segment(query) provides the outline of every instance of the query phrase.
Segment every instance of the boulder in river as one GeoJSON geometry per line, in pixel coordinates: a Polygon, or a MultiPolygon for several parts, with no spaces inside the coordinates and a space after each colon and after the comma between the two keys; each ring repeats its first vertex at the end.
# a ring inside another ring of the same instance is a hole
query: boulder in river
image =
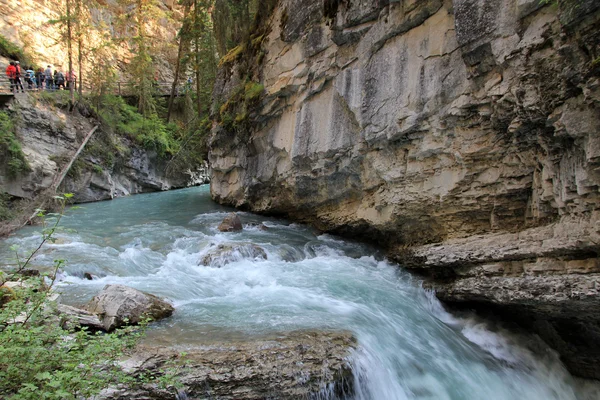
{"type": "Polygon", "coordinates": [[[106,331],[110,331],[127,324],[136,324],[140,322],[145,318],[150,318],[153,320],[158,320],[171,316],[174,310],[172,305],[154,295],[142,292],[138,290],[122,285],[106,285],[98,295],[97,295],[87,304],[86,308],[89,312],[97,314],[102,322],[103,326],[106,331]]]}
{"type": "MultiPolygon", "coordinates": [[[[294,399],[325,398],[344,398],[352,394],[353,378],[349,357],[357,342],[350,332],[298,331],[278,335],[273,338],[264,338],[239,342],[214,343],[187,350],[184,357],[177,350],[161,347],[139,347],[132,357],[121,364],[126,372],[134,376],[142,374],[156,376],[163,374],[166,366],[182,365],[174,378],[184,386],[185,395],[190,399],[211,398],[225,400],[294,399]]],[[[107,400],[170,399],[174,397],[171,391],[160,389],[154,384],[148,384],[140,387],[112,389],[105,390],[98,398],[107,400]]]]}
{"type": "Polygon", "coordinates": [[[98,315],[82,309],[62,304],[58,304],[58,312],[61,317],[63,327],[67,329],[74,328],[87,327],[93,331],[98,331],[105,330],[104,324],[100,319],[98,315]]]}
{"type": "Polygon", "coordinates": [[[221,267],[227,264],[244,259],[265,260],[267,259],[267,255],[264,249],[257,245],[249,243],[243,243],[233,244],[220,244],[215,248],[210,250],[200,261],[200,265],[215,267],[221,267]]]}
{"type": "Polygon", "coordinates": [[[241,231],[243,228],[242,223],[240,218],[237,214],[232,212],[227,215],[223,220],[217,229],[222,232],[234,232],[241,231]]]}

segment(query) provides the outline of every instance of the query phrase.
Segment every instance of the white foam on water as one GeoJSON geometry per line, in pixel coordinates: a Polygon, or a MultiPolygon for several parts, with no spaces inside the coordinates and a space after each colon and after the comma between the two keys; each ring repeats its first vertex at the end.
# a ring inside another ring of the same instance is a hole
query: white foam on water
{"type": "MultiPolygon", "coordinates": [[[[423,291],[417,280],[387,261],[378,259],[376,252],[365,245],[348,242],[331,235],[317,235],[308,227],[240,212],[244,224],[265,223],[266,231],[250,226],[238,233],[221,233],[216,227],[228,212],[219,208],[217,212],[190,213],[185,225],[170,226],[165,220],[147,222],[148,215],[162,217],[169,212],[168,201],[161,203],[162,195],[119,200],[119,205],[135,210],[132,200],[142,199],[146,213],[137,213],[131,222],[125,213],[113,218],[110,204],[87,205],[85,224],[78,233],[60,234],[65,243],[48,246],[48,252],[39,256],[40,263],[50,264],[56,255],[69,261],[65,269],[67,284],[61,285],[66,301],[75,304],[83,303],[107,283],[120,283],[169,298],[177,308],[173,317],[154,326],[151,333],[157,336],[171,328],[177,331],[177,344],[198,343],[204,333],[217,337],[233,332],[244,337],[304,329],[350,330],[356,337],[359,345],[348,360],[353,365],[355,400],[436,400],[599,399],[598,384],[575,379],[568,373],[555,354],[528,335],[517,335],[470,315],[457,315],[447,312],[432,292],[423,291]],[[266,261],[242,250],[212,266],[198,265],[200,260],[219,245],[259,245],[267,255],[266,261]],[[92,281],[82,279],[83,272],[90,272],[100,277],[92,281]]],[[[6,257],[8,243],[19,243],[23,248],[34,246],[36,234],[25,230],[21,235],[0,246],[0,254],[6,257]]],[[[204,211],[210,206],[206,189],[191,189],[180,193],[168,193],[168,199],[202,193],[204,211]]],[[[333,387],[325,387],[315,398],[334,399],[333,387]]]]}

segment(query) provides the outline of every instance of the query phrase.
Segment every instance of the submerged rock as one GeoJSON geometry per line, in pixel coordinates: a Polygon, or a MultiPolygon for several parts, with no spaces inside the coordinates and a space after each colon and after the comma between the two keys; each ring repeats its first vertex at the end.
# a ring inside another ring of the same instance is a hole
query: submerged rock
{"type": "MultiPolygon", "coordinates": [[[[279,335],[275,338],[240,342],[216,343],[187,351],[183,357],[175,349],[141,347],[121,365],[131,375],[149,374],[153,376],[163,374],[164,367],[175,363],[183,366],[178,372],[176,378],[186,388],[182,391],[190,398],[211,398],[225,400],[234,400],[334,398],[352,394],[353,378],[349,357],[356,346],[356,339],[348,332],[300,331],[279,335]]],[[[99,398],[108,400],[169,399],[174,397],[171,391],[159,389],[156,385],[149,384],[133,389],[111,389],[103,392],[99,398]]]]}
{"type": "Polygon", "coordinates": [[[218,227],[219,231],[224,232],[232,232],[241,231],[243,228],[241,220],[236,213],[231,213],[226,216],[218,227]]]}
{"type": "Polygon", "coordinates": [[[136,324],[140,322],[145,318],[150,318],[153,320],[158,320],[171,316],[174,310],[173,306],[156,296],[122,285],[106,285],[98,295],[97,295],[87,304],[86,309],[92,313],[98,314],[105,330],[110,331],[127,324],[136,324]]]}
{"type": "Polygon", "coordinates": [[[263,260],[267,260],[267,255],[264,249],[257,245],[249,243],[243,243],[241,244],[222,244],[211,250],[200,260],[200,265],[215,267],[221,267],[227,264],[244,259],[263,260]]]}

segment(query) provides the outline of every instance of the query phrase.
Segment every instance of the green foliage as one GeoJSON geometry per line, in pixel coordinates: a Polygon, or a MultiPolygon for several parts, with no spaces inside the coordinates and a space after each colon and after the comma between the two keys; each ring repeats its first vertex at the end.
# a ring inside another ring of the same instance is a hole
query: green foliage
{"type": "MultiPolygon", "coordinates": [[[[11,220],[14,216],[10,206],[10,196],[6,193],[0,192],[0,221],[7,221],[11,220]]],[[[0,303],[1,305],[1,301],[0,299],[0,303]]]]}
{"type": "Polygon", "coordinates": [[[12,42],[2,35],[0,35],[0,54],[1,56],[20,61],[23,64],[29,64],[32,62],[32,58],[27,54],[18,46],[12,42]]]}
{"type": "Polygon", "coordinates": [[[137,111],[135,107],[129,105],[120,97],[110,95],[102,96],[102,108],[96,112],[105,126],[117,134],[130,138],[148,150],[153,150],[163,157],[175,154],[179,148],[179,143],[176,138],[177,126],[173,124],[166,124],[158,115],[154,113],[144,116],[137,111]]]}
{"type": "Polygon", "coordinates": [[[23,172],[27,172],[31,170],[29,165],[21,148],[21,146],[15,135],[15,129],[13,119],[4,111],[0,111],[0,156],[7,170],[9,176],[13,178],[23,172]]]}
{"type": "Polygon", "coordinates": [[[36,93],[35,95],[39,100],[53,107],[63,109],[67,109],[70,105],[70,92],[65,90],[61,90],[49,91],[44,90],[36,93]]]}
{"type": "Polygon", "coordinates": [[[19,272],[27,268],[31,260],[45,243],[54,241],[67,202],[73,194],[54,197],[61,207],[58,213],[46,215],[40,210],[38,215],[42,217],[43,225],[41,241],[37,248],[24,260],[20,257],[18,248],[13,247],[17,269],[11,275],[0,271],[0,286],[9,281],[17,282],[10,290],[4,286],[0,303],[0,398],[10,400],[72,400],[91,397],[110,385],[131,381],[117,364],[117,360],[133,345],[145,329],[129,327],[109,334],[91,333],[84,329],[75,329],[72,324],[57,317],[56,304],[52,299],[53,289],[57,273],[65,261],[56,259],[53,270],[43,276],[18,280],[19,272]]]}
{"type": "Polygon", "coordinates": [[[240,56],[244,52],[246,48],[244,44],[241,44],[231,49],[224,57],[223,56],[219,62],[219,66],[222,66],[228,64],[233,64],[240,56]]]}
{"type": "Polygon", "coordinates": [[[235,131],[239,134],[247,135],[251,128],[250,113],[253,107],[259,102],[260,98],[264,91],[264,86],[258,82],[250,81],[246,81],[233,90],[231,97],[219,108],[219,118],[220,122],[226,129],[235,131]]]}
{"type": "Polygon", "coordinates": [[[256,82],[250,81],[245,84],[244,90],[245,88],[245,101],[248,102],[252,102],[258,99],[262,94],[264,90],[264,85],[261,84],[256,82]]]}
{"type": "Polygon", "coordinates": [[[102,174],[104,170],[103,169],[100,165],[95,164],[94,163],[93,168],[94,173],[101,175],[102,174]]]}
{"type": "Polygon", "coordinates": [[[81,177],[82,172],[86,169],[86,164],[81,158],[77,158],[73,163],[67,173],[67,177],[68,176],[73,179],[77,179],[81,177]]]}

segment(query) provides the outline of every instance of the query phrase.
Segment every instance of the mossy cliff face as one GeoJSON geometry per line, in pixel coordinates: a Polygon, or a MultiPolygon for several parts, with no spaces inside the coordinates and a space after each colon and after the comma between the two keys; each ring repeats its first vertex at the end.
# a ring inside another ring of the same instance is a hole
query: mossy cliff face
{"type": "Polygon", "coordinates": [[[599,200],[600,134],[600,2],[588,0],[543,6],[538,0],[452,0],[356,1],[281,0],[274,10],[251,72],[247,63],[224,63],[215,92],[216,105],[224,104],[248,75],[266,88],[258,105],[246,111],[250,122],[241,128],[217,123],[213,132],[210,154],[213,198],[220,202],[260,212],[283,214],[329,231],[370,239],[386,245],[396,260],[430,277],[441,298],[448,302],[498,307],[520,317],[560,351],[566,364],[578,375],[600,378],[600,317],[593,312],[600,306],[600,264],[597,257],[600,240],[599,200]]]}
{"type": "MultiPolygon", "coordinates": [[[[147,150],[131,139],[117,136],[101,126],[96,132],[73,165],[59,189],[60,192],[74,193],[74,202],[81,203],[110,199],[127,195],[186,187],[192,183],[190,176],[183,171],[175,170],[168,174],[166,170],[167,160],[155,151],[147,150]],[[113,142],[112,147],[106,144],[113,142]],[[107,156],[112,160],[107,162],[107,156]]],[[[33,200],[53,184],[62,170],[77,150],[86,135],[99,121],[84,116],[76,109],[72,112],[64,108],[46,102],[32,95],[19,95],[9,104],[8,109],[12,115],[16,116],[15,135],[19,141],[29,168],[13,177],[4,165],[0,165],[0,191],[18,198],[33,200]]],[[[61,96],[67,103],[68,96],[61,96]]]]}

